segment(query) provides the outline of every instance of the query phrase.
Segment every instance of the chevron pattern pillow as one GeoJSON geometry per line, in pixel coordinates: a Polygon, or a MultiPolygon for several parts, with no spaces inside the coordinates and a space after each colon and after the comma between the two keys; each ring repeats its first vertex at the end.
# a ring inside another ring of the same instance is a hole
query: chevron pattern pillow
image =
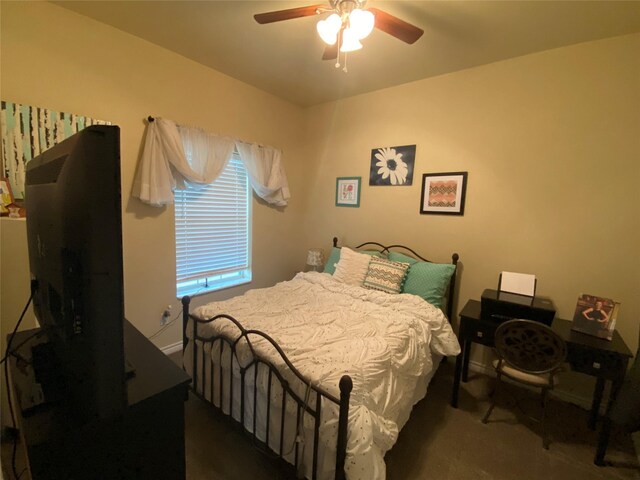
{"type": "Polygon", "coordinates": [[[406,263],[392,261],[382,258],[372,257],[369,266],[363,285],[366,288],[372,289],[394,294],[400,293],[405,278],[410,265],[406,263]]]}

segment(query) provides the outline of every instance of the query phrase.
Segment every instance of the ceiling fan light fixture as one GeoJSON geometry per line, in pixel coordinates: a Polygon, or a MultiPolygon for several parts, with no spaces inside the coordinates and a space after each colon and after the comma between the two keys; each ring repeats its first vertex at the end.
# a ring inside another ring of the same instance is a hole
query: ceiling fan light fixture
{"type": "Polygon", "coordinates": [[[350,28],[346,28],[343,32],[342,39],[342,43],[340,48],[340,52],[350,52],[362,49],[363,46],[360,42],[355,32],[350,28]]]}
{"type": "Polygon", "coordinates": [[[334,13],[324,20],[320,20],[317,24],[317,31],[320,37],[326,44],[330,45],[334,45],[336,42],[338,33],[342,25],[342,21],[340,16],[334,13]]]}
{"type": "Polygon", "coordinates": [[[360,9],[354,9],[349,16],[349,28],[353,30],[357,38],[361,40],[367,37],[373,30],[375,22],[375,17],[373,13],[369,11],[360,9]]]}

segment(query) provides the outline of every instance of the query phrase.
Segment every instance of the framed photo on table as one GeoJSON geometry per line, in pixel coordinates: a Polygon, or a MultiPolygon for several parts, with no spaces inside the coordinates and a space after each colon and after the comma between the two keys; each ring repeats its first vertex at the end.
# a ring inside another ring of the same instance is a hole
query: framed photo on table
{"type": "Polygon", "coordinates": [[[1,201],[0,208],[0,213],[3,217],[9,215],[9,206],[13,205],[14,199],[9,181],[7,177],[0,177],[0,197],[1,201]]]}
{"type": "Polygon", "coordinates": [[[361,177],[338,177],[336,183],[336,206],[345,207],[353,207],[358,208],[360,205],[360,199],[361,177]]]}
{"type": "Polygon", "coordinates": [[[611,299],[587,294],[582,294],[578,299],[572,325],[572,330],[605,339],[610,341],[612,340],[619,309],[621,304],[611,299]]]}
{"type": "Polygon", "coordinates": [[[464,215],[464,211],[467,179],[467,172],[449,172],[447,173],[431,173],[423,175],[420,214],[426,214],[464,215]]]}

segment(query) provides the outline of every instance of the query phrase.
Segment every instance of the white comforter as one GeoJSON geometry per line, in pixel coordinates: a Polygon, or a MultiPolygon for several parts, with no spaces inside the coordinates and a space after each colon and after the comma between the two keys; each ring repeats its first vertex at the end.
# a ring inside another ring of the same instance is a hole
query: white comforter
{"type": "MultiPolygon", "coordinates": [[[[442,311],[416,296],[408,294],[394,295],[339,283],[331,275],[312,272],[297,274],[294,279],[269,288],[252,290],[241,296],[203,306],[192,312],[199,318],[209,318],[221,313],[232,315],[247,329],[258,329],[270,335],[283,349],[288,357],[304,376],[339,397],[338,383],[342,375],[349,374],[354,382],[350,405],[346,468],[349,480],[362,479],[381,480],[385,478],[384,453],[396,443],[399,430],[407,419],[414,402],[419,379],[433,369],[432,352],[442,355],[457,355],[460,351],[458,342],[442,311]]],[[[227,321],[198,326],[199,336],[223,332],[231,338],[238,337],[238,329],[227,321]]],[[[254,349],[277,365],[283,364],[267,341],[252,339],[254,349]]]]}

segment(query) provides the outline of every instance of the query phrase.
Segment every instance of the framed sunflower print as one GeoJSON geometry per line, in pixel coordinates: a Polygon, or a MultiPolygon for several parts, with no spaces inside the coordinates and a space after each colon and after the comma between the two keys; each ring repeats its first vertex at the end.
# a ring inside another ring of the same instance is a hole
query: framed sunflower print
{"type": "Polygon", "coordinates": [[[338,177],[336,183],[336,206],[347,207],[353,207],[358,208],[360,205],[360,195],[361,177],[338,177]]]}
{"type": "Polygon", "coordinates": [[[467,176],[467,172],[449,172],[447,173],[431,173],[423,175],[423,179],[420,212],[422,214],[436,214],[463,215],[465,203],[467,176]]]}
{"type": "Polygon", "coordinates": [[[408,186],[412,185],[413,176],[416,152],[416,145],[400,146],[379,148],[371,150],[371,160],[369,185],[374,186],[392,185],[395,186],[408,186]]]}

